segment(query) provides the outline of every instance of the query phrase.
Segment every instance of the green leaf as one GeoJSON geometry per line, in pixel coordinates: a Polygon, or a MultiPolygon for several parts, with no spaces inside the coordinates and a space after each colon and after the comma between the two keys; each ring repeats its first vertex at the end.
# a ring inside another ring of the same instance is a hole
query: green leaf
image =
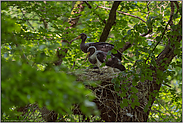
{"type": "Polygon", "coordinates": [[[157,36],[156,39],[156,41],[161,41],[161,37],[159,36],[157,36]]]}
{"type": "Polygon", "coordinates": [[[130,35],[131,33],[131,29],[127,31],[127,34],[130,35]]]}
{"type": "Polygon", "coordinates": [[[138,84],[136,81],[132,81],[132,85],[135,86],[139,85],[138,84]]]}
{"type": "Polygon", "coordinates": [[[126,95],[125,91],[124,93],[123,91],[120,95],[121,97],[125,97],[126,95]]]}
{"type": "Polygon", "coordinates": [[[123,108],[128,106],[128,100],[127,99],[123,99],[121,103],[120,102],[120,107],[123,108]]]}
{"type": "Polygon", "coordinates": [[[129,88],[131,89],[131,92],[136,93],[139,91],[134,87],[129,88]]]}

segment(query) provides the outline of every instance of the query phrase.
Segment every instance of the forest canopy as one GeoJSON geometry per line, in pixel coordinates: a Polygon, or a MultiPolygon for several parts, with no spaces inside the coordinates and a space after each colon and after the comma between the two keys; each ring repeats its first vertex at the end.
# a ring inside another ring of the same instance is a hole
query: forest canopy
{"type": "MultiPolygon", "coordinates": [[[[182,122],[182,1],[176,1],[111,1],[27,1],[1,1],[1,96],[1,121],[48,121],[48,119],[40,118],[40,109],[44,107],[48,110],[56,114],[56,121],[66,121],[78,122],[80,118],[73,113],[76,104],[79,104],[79,108],[83,115],[91,118],[91,121],[108,121],[101,116],[101,111],[96,103],[92,101],[97,97],[92,90],[86,87],[86,83],[90,83],[90,85],[94,87],[100,83],[100,81],[78,81],[78,76],[73,73],[78,73],[84,69],[92,69],[93,67],[90,62],[85,60],[87,54],[82,52],[80,48],[81,40],[71,41],[83,32],[88,36],[86,42],[105,42],[113,44],[115,50],[119,50],[122,54],[122,59],[121,63],[125,66],[126,70],[121,72],[118,77],[111,80],[115,87],[114,91],[124,100],[120,100],[121,109],[128,107],[133,110],[130,115],[132,122],[137,107],[142,107],[142,112],[148,116],[143,119],[137,117],[134,121],[139,121],[158,122],[162,121],[171,122],[182,122]],[[142,106],[140,100],[136,94],[140,91],[137,87],[144,82],[148,82],[153,85],[143,85],[149,89],[147,96],[148,103],[146,106],[142,106]],[[26,112],[20,111],[21,107],[27,107],[26,112]],[[36,111],[29,107],[37,105],[36,111]],[[119,84],[124,80],[128,84],[119,84]],[[128,92],[125,88],[129,88],[130,94],[128,92]],[[131,82],[131,87],[127,86],[131,82]],[[131,80],[127,81],[131,76],[131,80]],[[95,116],[92,120],[91,116],[95,116]],[[121,77],[126,75],[126,78],[121,77]]],[[[116,121],[128,121],[125,117],[116,121]]]]}

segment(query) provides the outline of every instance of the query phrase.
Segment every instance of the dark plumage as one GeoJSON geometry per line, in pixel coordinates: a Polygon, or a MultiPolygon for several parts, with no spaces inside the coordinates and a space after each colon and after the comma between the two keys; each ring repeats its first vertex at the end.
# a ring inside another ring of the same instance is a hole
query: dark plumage
{"type": "Polygon", "coordinates": [[[116,68],[122,71],[126,70],[126,68],[121,64],[121,60],[113,55],[111,53],[111,58],[110,58],[107,60],[106,61],[107,52],[99,51],[101,50],[96,50],[96,47],[92,46],[91,46],[87,49],[87,53],[88,51],[89,53],[88,59],[90,63],[95,64],[100,68],[101,64],[105,62],[105,65],[113,68],[116,68]]]}
{"type": "MultiPolygon", "coordinates": [[[[87,35],[85,33],[81,33],[78,37],[73,40],[80,39],[82,39],[82,41],[80,45],[80,49],[85,53],[87,53],[87,49],[91,46],[93,46],[97,49],[96,50],[104,51],[102,52],[107,52],[113,49],[114,47],[114,45],[112,44],[107,43],[103,42],[99,42],[93,43],[95,42],[85,43],[85,42],[87,38],[87,35]]],[[[116,54],[111,53],[113,54],[112,55],[116,57],[121,60],[123,60],[121,58],[121,54],[118,50],[116,54]]]]}

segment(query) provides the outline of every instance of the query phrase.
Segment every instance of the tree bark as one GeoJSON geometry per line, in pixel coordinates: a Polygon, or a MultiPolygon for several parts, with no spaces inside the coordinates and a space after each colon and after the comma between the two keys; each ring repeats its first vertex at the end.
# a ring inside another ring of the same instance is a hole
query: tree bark
{"type": "Polygon", "coordinates": [[[107,39],[110,31],[112,27],[115,23],[116,17],[116,11],[121,1],[115,1],[112,6],[112,8],[109,14],[109,17],[106,24],[104,28],[101,36],[100,37],[99,43],[100,42],[105,42],[107,39]]]}

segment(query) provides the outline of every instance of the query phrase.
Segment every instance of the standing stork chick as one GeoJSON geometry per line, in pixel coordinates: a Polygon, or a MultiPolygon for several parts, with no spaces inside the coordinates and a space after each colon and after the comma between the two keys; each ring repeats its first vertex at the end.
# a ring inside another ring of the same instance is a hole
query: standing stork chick
{"type": "Polygon", "coordinates": [[[98,66],[101,73],[100,65],[101,67],[102,63],[105,63],[106,66],[108,66],[111,72],[114,73],[113,67],[114,68],[116,68],[120,70],[121,71],[123,71],[127,69],[121,64],[121,60],[117,57],[111,54],[111,58],[107,59],[106,60],[107,52],[102,52],[104,51],[97,50],[95,46],[91,46],[87,49],[88,55],[88,61],[92,64],[94,64],[98,66]]]}
{"type": "MultiPolygon", "coordinates": [[[[85,53],[87,53],[87,49],[91,46],[93,46],[97,49],[95,50],[99,50],[105,52],[112,51],[110,50],[114,49],[114,45],[109,43],[103,42],[93,42],[85,43],[86,39],[87,39],[87,35],[85,33],[81,33],[79,36],[72,40],[73,41],[78,39],[82,39],[82,41],[80,45],[80,49],[85,53]]],[[[117,49],[117,53],[115,54],[112,53],[112,55],[116,56],[118,59],[122,60],[121,57],[122,55],[117,49]]]]}

